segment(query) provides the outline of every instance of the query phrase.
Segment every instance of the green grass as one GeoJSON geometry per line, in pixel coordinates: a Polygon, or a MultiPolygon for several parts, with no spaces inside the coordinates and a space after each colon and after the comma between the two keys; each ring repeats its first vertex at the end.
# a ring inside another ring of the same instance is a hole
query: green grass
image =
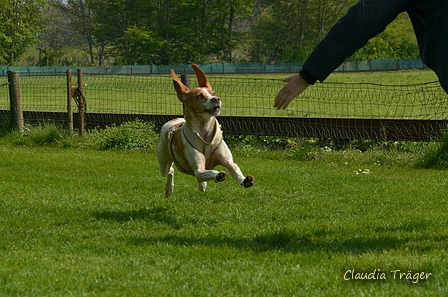
{"type": "Polygon", "coordinates": [[[206,193],[197,191],[194,178],[177,173],[175,177],[175,192],[169,199],[163,198],[164,178],[159,175],[154,148],[133,151],[62,148],[65,137],[48,147],[36,143],[12,144],[11,138],[2,138],[0,142],[0,264],[0,296],[350,296],[442,296],[448,293],[448,265],[447,248],[448,216],[446,211],[448,171],[416,168],[415,164],[427,150],[428,144],[385,143],[362,152],[354,148],[338,151],[329,146],[313,146],[313,140],[299,146],[289,141],[284,150],[270,150],[263,147],[277,143],[275,139],[264,137],[264,144],[255,146],[229,139],[235,159],[245,174],[253,174],[257,180],[254,187],[245,190],[231,177],[221,183],[210,183],[206,193]],[[385,273],[387,280],[343,280],[346,272],[353,269],[357,272],[371,273],[376,269],[385,273]],[[392,278],[394,270],[432,273],[429,279],[414,283],[410,280],[392,278]],[[313,161],[300,161],[306,154],[301,149],[313,156],[313,161]]]}
{"type": "MultiPolygon", "coordinates": [[[[389,72],[333,73],[324,84],[317,83],[292,102],[287,110],[279,111],[273,108],[274,99],[284,84],[280,78],[291,74],[209,75],[212,84],[223,101],[222,115],[271,116],[328,117],[418,119],[447,119],[446,101],[447,96],[438,83],[424,84],[438,80],[431,70],[404,70],[389,72]]],[[[87,85],[83,87],[87,102],[87,112],[166,114],[182,114],[182,105],[176,97],[170,76],[130,76],[110,75],[106,76],[84,75],[83,83],[87,85]]],[[[66,111],[66,80],[65,76],[57,77],[21,76],[21,82],[24,110],[66,111]]],[[[0,103],[0,109],[9,109],[7,87],[0,88],[0,96],[6,99],[0,103]]],[[[197,83],[191,76],[191,84],[194,88],[197,83]]],[[[75,78],[72,85],[76,85],[75,78]]]]}

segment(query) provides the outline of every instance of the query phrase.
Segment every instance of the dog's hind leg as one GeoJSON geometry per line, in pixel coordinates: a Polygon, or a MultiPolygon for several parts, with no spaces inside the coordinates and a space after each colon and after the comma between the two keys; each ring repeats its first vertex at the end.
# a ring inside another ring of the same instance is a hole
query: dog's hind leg
{"type": "Polygon", "coordinates": [[[205,181],[201,182],[198,182],[198,188],[201,192],[205,192],[207,186],[207,182],[205,181]]]}
{"type": "Polygon", "coordinates": [[[157,148],[157,157],[159,162],[159,166],[160,172],[162,176],[166,177],[165,190],[165,196],[168,197],[171,195],[174,189],[174,173],[173,162],[169,156],[163,152],[167,151],[166,150],[163,144],[161,142],[157,148]]]}
{"type": "Polygon", "coordinates": [[[167,198],[173,193],[174,187],[174,168],[171,166],[167,175],[166,176],[165,193],[166,198],[167,198]]]}
{"type": "Polygon", "coordinates": [[[162,175],[166,177],[165,190],[165,195],[167,198],[173,193],[174,187],[174,171],[173,164],[174,163],[171,162],[163,164],[161,162],[160,166],[160,171],[162,175]]]}

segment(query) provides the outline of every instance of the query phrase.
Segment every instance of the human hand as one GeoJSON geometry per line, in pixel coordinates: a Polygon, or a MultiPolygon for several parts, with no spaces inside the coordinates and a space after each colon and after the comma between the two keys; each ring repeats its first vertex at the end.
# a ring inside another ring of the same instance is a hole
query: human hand
{"type": "Polygon", "coordinates": [[[310,84],[303,79],[299,74],[286,78],[282,78],[282,82],[283,81],[288,83],[280,90],[275,99],[274,107],[278,109],[286,109],[289,104],[292,100],[306,89],[310,84]]]}

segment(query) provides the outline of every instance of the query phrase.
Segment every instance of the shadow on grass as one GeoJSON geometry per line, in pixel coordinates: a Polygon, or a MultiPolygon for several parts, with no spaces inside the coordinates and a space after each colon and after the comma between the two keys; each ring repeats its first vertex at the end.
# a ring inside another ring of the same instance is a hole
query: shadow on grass
{"type": "Polygon", "coordinates": [[[227,247],[245,250],[250,250],[258,252],[276,251],[288,253],[310,253],[318,251],[323,251],[347,254],[361,254],[370,251],[379,251],[397,249],[408,241],[390,236],[383,236],[379,238],[369,238],[365,237],[353,238],[349,238],[345,240],[327,240],[323,238],[323,232],[318,230],[316,238],[314,234],[304,235],[300,235],[294,232],[285,230],[286,231],[280,231],[255,235],[243,238],[233,237],[202,236],[168,235],[164,236],[132,238],[131,242],[136,245],[150,245],[162,243],[178,246],[198,246],[227,247]]]}
{"type": "Polygon", "coordinates": [[[173,217],[167,214],[168,208],[160,207],[152,209],[145,209],[125,211],[115,211],[95,212],[92,214],[96,219],[101,220],[110,220],[122,223],[134,220],[151,220],[168,225],[174,229],[178,230],[182,228],[183,224],[173,217]]]}
{"type": "MultiPolygon", "coordinates": [[[[429,244],[422,244],[423,238],[400,236],[394,236],[394,232],[408,232],[425,229],[427,225],[417,222],[413,222],[411,227],[409,223],[398,228],[382,227],[375,228],[369,233],[354,233],[350,237],[334,240],[334,231],[320,229],[309,231],[305,234],[300,234],[287,228],[277,231],[268,232],[264,231],[259,234],[254,234],[228,237],[208,234],[186,235],[181,234],[177,235],[147,236],[135,237],[128,239],[133,245],[155,245],[161,243],[177,246],[205,246],[223,248],[231,248],[261,252],[274,251],[289,253],[311,253],[319,251],[347,254],[360,254],[371,252],[398,249],[404,245],[415,245],[415,250],[425,250],[434,248],[434,245],[445,244],[446,238],[433,238],[429,244]]],[[[109,211],[92,213],[97,220],[110,220],[122,223],[134,220],[144,220],[155,221],[167,225],[176,230],[182,229],[186,225],[192,222],[181,221],[168,214],[168,208],[158,207],[153,209],[145,209],[125,211],[109,211]]]]}

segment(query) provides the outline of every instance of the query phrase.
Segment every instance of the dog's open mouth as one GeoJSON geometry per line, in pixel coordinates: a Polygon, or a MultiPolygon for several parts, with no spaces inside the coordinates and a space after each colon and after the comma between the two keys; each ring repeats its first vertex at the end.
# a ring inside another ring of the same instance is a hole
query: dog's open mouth
{"type": "Polygon", "coordinates": [[[217,106],[212,109],[205,109],[204,111],[212,115],[215,115],[220,113],[220,106],[217,106]]]}

